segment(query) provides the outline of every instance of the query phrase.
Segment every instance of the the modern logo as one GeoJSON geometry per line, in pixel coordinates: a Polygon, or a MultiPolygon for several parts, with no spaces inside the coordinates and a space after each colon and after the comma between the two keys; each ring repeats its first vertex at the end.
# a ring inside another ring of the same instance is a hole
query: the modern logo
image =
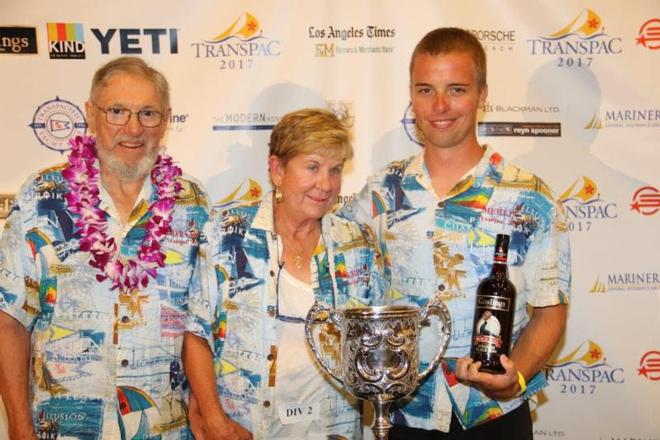
{"type": "Polygon", "coordinates": [[[33,129],[35,135],[41,144],[48,148],[62,153],[70,149],[68,141],[71,137],[85,134],[88,126],[84,115],[78,106],[69,101],[57,97],[53,100],[50,100],[40,105],[34,113],[32,123],[28,125],[33,129]]]}
{"type": "Polygon", "coordinates": [[[541,36],[527,41],[530,55],[535,56],[552,56],[557,58],[557,67],[586,67],[591,65],[595,57],[620,54],[622,50],[622,39],[605,33],[605,28],[602,20],[596,11],[588,8],[579,13],[575,18],[558,30],[546,36],[541,36]]]}
{"type": "Polygon", "coordinates": [[[640,28],[636,40],[636,45],[640,45],[648,49],[652,50],[656,50],[660,49],[660,19],[656,18],[652,18],[643,23],[640,28]]]}
{"type": "Polygon", "coordinates": [[[0,194],[0,219],[6,219],[9,214],[14,202],[15,194],[0,194]]]}
{"type": "Polygon", "coordinates": [[[569,353],[556,360],[548,362],[545,367],[545,373],[549,382],[558,384],[561,394],[571,394],[594,395],[599,387],[603,385],[618,385],[623,384],[625,380],[623,368],[608,365],[602,346],[591,340],[587,340],[569,353]]]}
{"type": "Polygon", "coordinates": [[[598,113],[594,113],[592,117],[586,123],[584,128],[591,130],[621,128],[655,128],[660,127],[660,108],[620,108],[618,109],[608,109],[603,112],[598,113]]]}
{"type": "Polygon", "coordinates": [[[468,29],[481,43],[485,50],[489,52],[513,52],[516,42],[516,31],[512,29],[468,29]]]}
{"type": "Polygon", "coordinates": [[[660,208],[660,191],[652,186],[645,186],[640,188],[633,194],[632,201],[630,206],[632,210],[646,216],[650,216],[656,214],[660,208]]]}
{"type": "Polygon", "coordinates": [[[660,273],[651,271],[647,272],[631,271],[629,272],[615,272],[607,274],[603,279],[598,275],[589,292],[599,294],[610,292],[617,292],[634,291],[639,292],[660,290],[660,273]]]}
{"type": "Polygon", "coordinates": [[[642,376],[650,380],[655,381],[660,380],[660,351],[655,350],[651,350],[643,354],[640,360],[638,372],[638,375],[642,376]]]}
{"type": "Polygon", "coordinates": [[[385,44],[388,40],[396,37],[396,29],[371,25],[360,27],[353,26],[347,27],[338,27],[334,25],[324,25],[322,26],[309,26],[307,29],[307,38],[314,43],[314,55],[317,57],[332,57],[344,55],[375,54],[386,54],[394,52],[394,46],[385,44]]]}
{"type": "Polygon", "coordinates": [[[140,55],[141,54],[162,54],[166,53],[173,54],[178,54],[178,29],[174,28],[110,28],[106,29],[94,28],[90,29],[100,46],[101,53],[105,55],[110,54],[140,55]]]}
{"type": "Polygon", "coordinates": [[[36,27],[28,27],[10,26],[8,27],[0,27],[0,54],[37,54],[37,48],[36,27]]]}
{"type": "Polygon", "coordinates": [[[592,179],[586,176],[581,176],[572,183],[558,198],[562,202],[567,214],[568,222],[568,230],[578,232],[586,232],[590,231],[596,222],[604,221],[614,219],[618,217],[617,204],[604,200],[599,192],[597,183],[592,179]]]}
{"type": "Polygon", "coordinates": [[[47,30],[49,54],[51,59],[84,59],[86,47],[84,38],[83,27],[81,23],[47,23],[47,30]]]}
{"type": "Polygon", "coordinates": [[[254,67],[258,59],[279,56],[281,51],[280,41],[265,36],[261,24],[257,18],[249,12],[245,12],[223,31],[210,39],[192,44],[196,58],[218,58],[220,70],[239,70],[250,69],[254,67]]]}

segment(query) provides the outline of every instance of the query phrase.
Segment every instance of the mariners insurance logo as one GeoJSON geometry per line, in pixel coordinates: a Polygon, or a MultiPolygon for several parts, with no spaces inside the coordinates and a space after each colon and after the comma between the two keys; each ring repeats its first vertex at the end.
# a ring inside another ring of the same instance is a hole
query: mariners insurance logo
{"type": "Polygon", "coordinates": [[[609,109],[604,112],[604,118],[602,115],[603,113],[595,113],[592,117],[586,124],[584,128],[588,130],[594,130],[616,128],[656,128],[660,127],[660,108],[626,108],[622,109],[609,109]]]}
{"type": "Polygon", "coordinates": [[[239,17],[225,30],[209,40],[197,43],[192,43],[196,58],[218,58],[221,70],[240,70],[255,68],[257,58],[280,56],[280,41],[263,36],[263,31],[259,20],[248,12],[246,12],[239,17]]]}
{"type": "Polygon", "coordinates": [[[547,36],[528,40],[530,55],[537,56],[557,56],[557,67],[577,67],[590,66],[595,56],[615,55],[622,53],[622,39],[618,37],[612,37],[606,33],[601,18],[594,10],[587,8],[579,13],[572,21],[562,28],[547,36]]]}
{"type": "Polygon", "coordinates": [[[624,372],[622,368],[612,366],[607,363],[602,346],[591,340],[587,340],[567,355],[545,365],[545,373],[549,382],[558,384],[561,394],[569,394],[594,395],[599,387],[603,385],[619,385],[624,383],[624,372]]]}
{"type": "Polygon", "coordinates": [[[609,292],[620,292],[633,291],[640,292],[660,290],[660,273],[651,271],[646,272],[615,272],[607,274],[604,278],[598,275],[589,292],[596,294],[601,294],[609,292]]]}
{"type": "Polygon", "coordinates": [[[596,182],[587,176],[581,176],[561,194],[559,198],[563,203],[567,214],[569,231],[582,232],[586,232],[590,231],[596,222],[611,220],[618,217],[617,204],[602,199],[596,182]]]}
{"type": "Polygon", "coordinates": [[[41,144],[50,149],[62,153],[70,149],[68,141],[71,137],[85,134],[88,126],[84,116],[80,108],[71,102],[57,97],[53,100],[47,101],[38,107],[33,116],[32,123],[28,125],[33,129],[35,135],[41,144]]]}

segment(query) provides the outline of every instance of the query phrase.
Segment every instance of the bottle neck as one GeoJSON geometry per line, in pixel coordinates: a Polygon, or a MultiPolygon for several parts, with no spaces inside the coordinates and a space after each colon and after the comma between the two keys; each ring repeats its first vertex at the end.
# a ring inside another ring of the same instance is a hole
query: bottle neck
{"type": "Polygon", "coordinates": [[[494,261],[492,267],[491,272],[491,276],[502,276],[507,277],[508,275],[507,265],[506,262],[502,262],[494,261]]]}

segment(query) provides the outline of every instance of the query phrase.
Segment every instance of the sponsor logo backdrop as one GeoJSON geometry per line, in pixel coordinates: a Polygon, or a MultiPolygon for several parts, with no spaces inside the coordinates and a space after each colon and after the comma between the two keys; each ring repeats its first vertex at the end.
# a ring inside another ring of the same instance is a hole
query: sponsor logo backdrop
{"type": "MultiPolygon", "coordinates": [[[[408,97],[408,66],[411,50],[424,33],[438,26],[461,26],[474,32],[488,50],[489,98],[480,115],[479,138],[545,179],[564,202],[569,214],[574,261],[572,301],[566,337],[546,368],[550,386],[540,395],[534,413],[536,438],[597,439],[660,439],[660,284],[659,280],[660,164],[660,19],[657,0],[617,2],[563,0],[541,3],[515,0],[450,2],[437,0],[393,1],[211,1],[144,0],[139,8],[127,0],[101,4],[80,0],[54,4],[29,0],[5,2],[0,20],[1,132],[0,224],[7,214],[15,193],[30,173],[64,159],[66,137],[87,131],[83,110],[92,74],[99,65],[123,53],[142,56],[166,74],[171,83],[173,109],[165,144],[187,172],[206,184],[214,201],[254,200],[269,190],[266,168],[269,131],[284,113],[302,107],[327,106],[349,122],[354,135],[356,154],[345,174],[340,204],[361,188],[366,176],[393,159],[415,154],[420,148],[408,97]]],[[[0,416],[0,437],[4,437],[4,419],[0,416]]]]}

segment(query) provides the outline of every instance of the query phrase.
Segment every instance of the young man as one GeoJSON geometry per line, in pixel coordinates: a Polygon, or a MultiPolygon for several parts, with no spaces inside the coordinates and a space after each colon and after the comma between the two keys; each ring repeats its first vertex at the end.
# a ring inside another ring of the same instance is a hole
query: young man
{"type": "Polygon", "coordinates": [[[105,64],[95,73],[86,110],[89,127],[96,136],[75,138],[68,162],[41,171],[30,178],[18,193],[0,242],[0,388],[7,411],[11,439],[57,438],[189,438],[188,419],[183,403],[185,381],[182,370],[181,353],[189,289],[198,248],[199,234],[207,218],[207,199],[197,183],[181,177],[181,171],[163,151],[161,143],[170,116],[169,87],[165,77],[138,58],[122,57],[105,64]]]}
{"type": "MultiPolygon", "coordinates": [[[[392,302],[406,302],[422,306],[437,294],[442,295],[452,314],[453,333],[442,367],[394,412],[391,439],[484,438],[532,439],[532,426],[527,399],[544,386],[544,377],[539,371],[556,346],[564,330],[570,283],[570,253],[564,213],[546,185],[537,177],[507,162],[491,148],[479,144],[476,137],[477,112],[487,96],[485,52],[477,39],[467,31],[455,28],[441,28],[428,33],[416,46],[410,62],[410,94],[418,132],[424,144],[423,151],[414,157],[391,163],[372,177],[352,204],[343,209],[344,215],[372,225],[378,235],[388,264],[389,294],[392,302]],[[476,287],[490,272],[495,238],[498,233],[510,234],[509,274],[518,292],[513,333],[514,346],[510,357],[501,356],[507,373],[499,375],[478,372],[479,364],[468,357],[472,338],[476,287]],[[532,307],[531,317],[527,311],[527,305],[532,307]]],[[[429,362],[437,350],[435,332],[425,328],[420,344],[422,363],[429,362]]]]}

